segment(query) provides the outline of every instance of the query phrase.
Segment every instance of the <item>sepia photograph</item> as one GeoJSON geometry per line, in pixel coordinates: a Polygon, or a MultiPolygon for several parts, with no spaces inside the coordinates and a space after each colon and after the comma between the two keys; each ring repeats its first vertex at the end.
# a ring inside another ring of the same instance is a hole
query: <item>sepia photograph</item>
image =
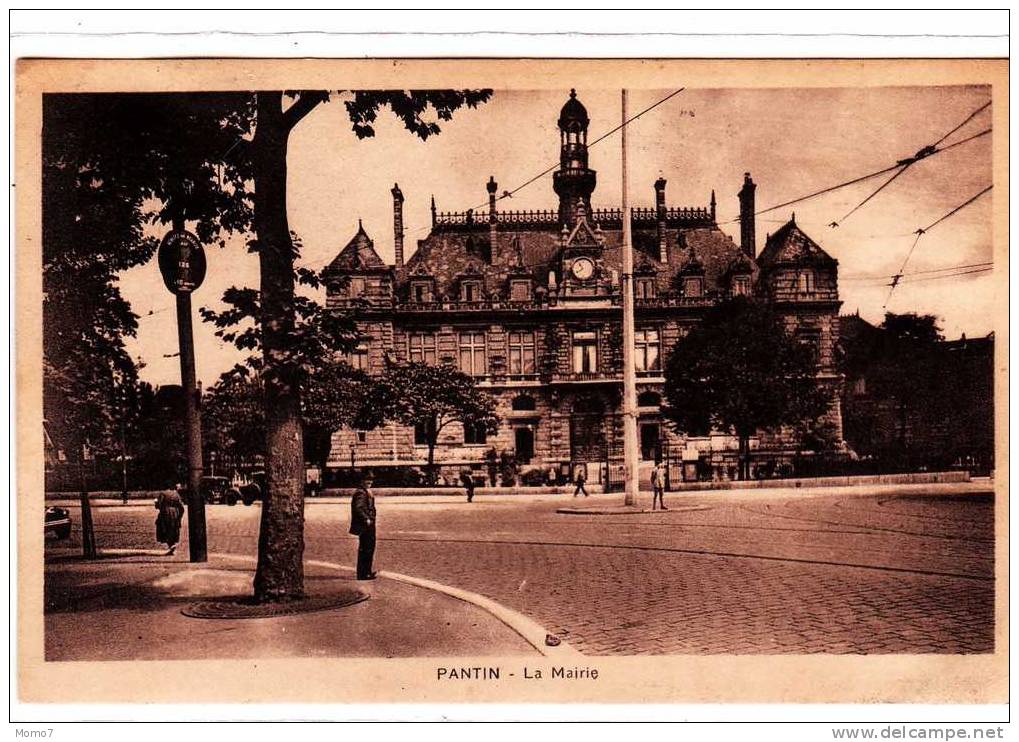
{"type": "Polygon", "coordinates": [[[19,471],[18,518],[22,696],[37,701],[598,701],[1001,702],[1007,695],[1007,418],[1001,405],[1007,364],[1007,63],[991,60],[773,61],[471,60],[284,61],[228,60],[21,60],[18,70],[19,471]],[[183,676],[153,684],[169,664],[206,668],[209,688],[183,676]]]}

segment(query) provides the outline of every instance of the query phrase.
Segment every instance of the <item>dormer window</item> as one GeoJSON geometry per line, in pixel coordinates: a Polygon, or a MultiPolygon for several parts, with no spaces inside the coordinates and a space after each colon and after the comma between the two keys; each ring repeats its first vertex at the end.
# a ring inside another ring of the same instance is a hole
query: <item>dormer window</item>
{"type": "Polygon", "coordinates": [[[513,301],[529,301],[531,298],[531,281],[528,279],[512,279],[510,282],[510,299],[513,301]]]}
{"type": "Polygon", "coordinates": [[[733,277],[731,286],[732,296],[749,296],[751,292],[751,281],[749,276],[743,275],[738,275],[733,277]]]}
{"type": "Polygon", "coordinates": [[[481,281],[472,280],[461,282],[460,300],[469,302],[478,301],[481,299],[481,281]]]}
{"type": "Polygon", "coordinates": [[[431,281],[416,281],[411,283],[411,290],[410,294],[412,302],[420,303],[424,303],[432,301],[431,281]]]}
{"type": "Polygon", "coordinates": [[[697,298],[702,297],[704,292],[703,285],[703,278],[699,276],[689,276],[684,278],[683,283],[683,292],[685,297],[692,298],[697,298]]]}
{"type": "Polygon", "coordinates": [[[656,289],[655,280],[652,278],[637,278],[635,281],[635,295],[637,299],[653,299],[656,295],[656,289]]]}

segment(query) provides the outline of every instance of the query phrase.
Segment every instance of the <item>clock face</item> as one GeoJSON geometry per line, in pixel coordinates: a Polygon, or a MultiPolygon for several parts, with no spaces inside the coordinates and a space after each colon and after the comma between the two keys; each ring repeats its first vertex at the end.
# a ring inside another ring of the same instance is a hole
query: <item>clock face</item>
{"type": "Polygon", "coordinates": [[[574,276],[579,280],[587,280],[593,276],[595,266],[592,260],[586,257],[582,257],[575,260],[572,264],[571,269],[574,276]]]}

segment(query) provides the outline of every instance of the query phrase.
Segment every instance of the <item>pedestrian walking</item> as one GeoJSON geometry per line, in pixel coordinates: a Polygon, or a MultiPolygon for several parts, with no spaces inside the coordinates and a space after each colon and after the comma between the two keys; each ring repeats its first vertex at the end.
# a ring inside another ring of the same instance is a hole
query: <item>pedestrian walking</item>
{"type": "Polygon", "coordinates": [[[475,491],[475,483],[472,474],[469,470],[463,470],[460,477],[466,492],[467,502],[471,503],[473,499],[475,491]]]}
{"type": "Polygon", "coordinates": [[[173,490],[160,492],[155,503],[155,508],[159,511],[155,522],[156,530],[156,541],[167,544],[168,548],[167,555],[174,555],[180,536],[181,522],[184,514],[185,506],[177,488],[173,490]]]}
{"type": "Polygon", "coordinates": [[[577,497],[580,492],[586,497],[590,494],[585,490],[586,474],[586,464],[583,463],[578,465],[575,471],[575,477],[576,487],[573,496],[577,497]]]}
{"type": "Polygon", "coordinates": [[[665,479],[666,475],[664,463],[658,462],[651,471],[651,484],[653,492],[653,497],[652,510],[656,510],[656,503],[660,505],[662,510],[668,510],[664,504],[665,479]]]}
{"type": "Polygon", "coordinates": [[[358,536],[359,540],[356,574],[358,580],[371,580],[376,578],[376,574],[372,569],[376,538],[376,510],[374,496],[371,490],[373,482],[373,475],[369,470],[362,475],[361,484],[357,489],[351,500],[351,520],[349,533],[358,536]]]}

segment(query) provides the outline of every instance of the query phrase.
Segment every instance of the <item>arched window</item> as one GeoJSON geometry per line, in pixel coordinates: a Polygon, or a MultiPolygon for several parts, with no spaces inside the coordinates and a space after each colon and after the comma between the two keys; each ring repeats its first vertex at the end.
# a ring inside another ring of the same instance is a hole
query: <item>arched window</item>
{"type": "Polygon", "coordinates": [[[645,391],[638,396],[637,402],[639,407],[660,407],[661,403],[661,397],[657,392],[649,391],[645,391]]]}
{"type": "Polygon", "coordinates": [[[512,409],[515,411],[534,411],[536,408],[536,403],[533,397],[526,395],[521,395],[514,398],[512,402],[512,409]]]}

